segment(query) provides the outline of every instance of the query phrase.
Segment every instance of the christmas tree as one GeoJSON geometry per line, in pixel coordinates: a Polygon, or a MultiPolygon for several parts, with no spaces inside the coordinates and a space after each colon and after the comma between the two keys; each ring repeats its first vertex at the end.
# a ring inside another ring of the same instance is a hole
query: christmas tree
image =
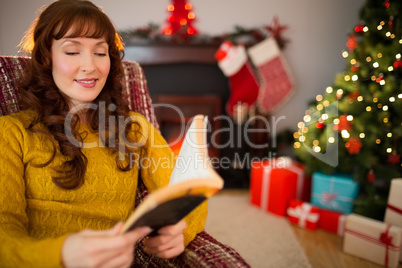
{"type": "Polygon", "coordinates": [[[333,85],[328,87],[310,103],[310,107],[299,124],[299,131],[294,133],[295,141],[294,146],[297,157],[305,163],[307,172],[311,174],[316,171],[328,173],[340,172],[353,174],[355,179],[360,182],[360,194],[355,203],[355,212],[372,218],[383,219],[391,179],[401,177],[402,173],[401,161],[402,147],[402,24],[401,16],[402,1],[396,0],[367,0],[366,4],[361,8],[360,15],[361,20],[353,29],[347,39],[346,48],[342,55],[346,60],[346,67],[344,71],[336,75],[333,85]]]}
{"type": "Polygon", "coordinates": [[[192,25],[195,19],[195,15],[192,11],[193,7],[191,3],[187,2],[184,0],[172,0],[172,4],[168,4],[167,10],[171,13],[167,20],[168,24],[163,30],[163,34],[169,36],[175,37],[177,39],[181,40],[186,41],[192,36],[196,35],[198,32],[194,26],[192,25]]]}

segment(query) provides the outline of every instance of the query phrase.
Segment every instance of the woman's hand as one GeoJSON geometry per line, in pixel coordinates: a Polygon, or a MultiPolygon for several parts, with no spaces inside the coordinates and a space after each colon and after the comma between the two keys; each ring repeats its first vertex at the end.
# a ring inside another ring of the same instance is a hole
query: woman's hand
{"type": "Polygon", "coordinates": [[[150,233],[151,229],[148,227],[142,227],[121,235],[119,233],[124,223],[119,223],[113,228],[105,231],[85,230],[69,236],[66,239],[63,245],[62,252],[62,262],[65,267],[129,267],[133,260],[134,256],[134,247],[136,242],[150,233]]]}
{"type": "Polygon", "coordinates": [[[164,258],[166,259],[175,257],[181,254],[185,250],[184,243],[184,239],[183,232],[186,227],[186,223],[183,219],[177,223],[177,224],[161,228],[158,232],[158,235],[154,237],[150,237],[144,240],[145,249],[144,249],[146,253],[155,255],[160,258],[164,258]]]}

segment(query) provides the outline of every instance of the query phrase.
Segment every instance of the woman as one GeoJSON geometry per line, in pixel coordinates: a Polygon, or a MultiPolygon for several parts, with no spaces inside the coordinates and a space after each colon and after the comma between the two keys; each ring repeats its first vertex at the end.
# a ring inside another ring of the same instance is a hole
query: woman
{"type": "MultiPolygon", "coordinates": [[[[21,83],[24,111],[0,119],[0,266],[64,267],[127,267],[132,262],[135,243],[152,231],[147,227],[139,228],[119,236],[122,223],[134,209],[135,194],[139,172],[150,192],[167,184],[173,167],[174,157],[166,142],[145,118],[129,111],[122,97],[120,79],[122,75],[122,43],[108,17],[91,2],[83,0],[59,0],[46,7],[35,21],[22,41],[22,48],[32,54],[26,74],[21,83]],[[170,165],[159,165],[164,161],[169,161],[170,165]],[[144,164],[140,172],[137,163],[144,164]],[[124,126],[117,123],[124,121],[124,126]]],[[[206,204],[204,203],[178,224],[159,229],[157,236],[144,239],[145,252],[163,258],[172,258],[182,253],[186,245],[203,229],[206,218],[206,204]]]]}

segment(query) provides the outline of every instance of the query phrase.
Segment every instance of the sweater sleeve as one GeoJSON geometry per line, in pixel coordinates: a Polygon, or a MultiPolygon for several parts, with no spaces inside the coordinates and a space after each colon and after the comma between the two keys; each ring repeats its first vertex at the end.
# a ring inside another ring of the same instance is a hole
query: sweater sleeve
{"type": "Polygon", "coordinates": [[[28,232],[29,220],[26,212],[27,204],[25,193],[24,166],[24,152],[29,149],[25,147],[24,142],[27,134],[21,122],[9,116],[0,117],[0,267],[56,267],[61,266],[61,249],[66,236],[43,239],[35,239],[29,236],[28,232]]]}
{"type": "MultiPolygon", "coordinates": [[[[146,161],[141,161],[141,176],[148,190],[151,192],[165,185],[169,184],[171,174],[175,163],[176,157],[166,142],[157,129],[153,127],[154,126],[147,121],[139,125],[141,125],[142,136],[147,138],[145,142],[145,151],[142,157],[146,161]]],[[[183,233],[185,247],[196,237],[194,236],[203,231],[207,217],[207,201],[204,202],[183,219],[186,221],[187,227],[183,233]]],[[[141,121],[146,120],[141,117],[141,121]]]]}

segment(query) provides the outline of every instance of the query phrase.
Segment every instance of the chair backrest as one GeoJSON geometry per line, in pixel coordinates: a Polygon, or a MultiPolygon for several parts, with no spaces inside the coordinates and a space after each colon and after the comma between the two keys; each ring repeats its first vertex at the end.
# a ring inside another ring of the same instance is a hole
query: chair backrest
{"type": "MultiPolygon", "coordinates": [[[[130,110],[140,113],[146,117],[154,126],[158,128],[158,125],[155,117],[151,99],[149,95],[147,84],[142,68],[138,63],[130,61],[123,61],[124,73],[124,78],[122,79],[123,95],[127,98],[130,110]]],[[[20,90],[17,85],[17,82],[24,70],[24,69],[31,58],[19,56],[0,56],[0,116],[8,115],[19,111],[20,90]]]]}

